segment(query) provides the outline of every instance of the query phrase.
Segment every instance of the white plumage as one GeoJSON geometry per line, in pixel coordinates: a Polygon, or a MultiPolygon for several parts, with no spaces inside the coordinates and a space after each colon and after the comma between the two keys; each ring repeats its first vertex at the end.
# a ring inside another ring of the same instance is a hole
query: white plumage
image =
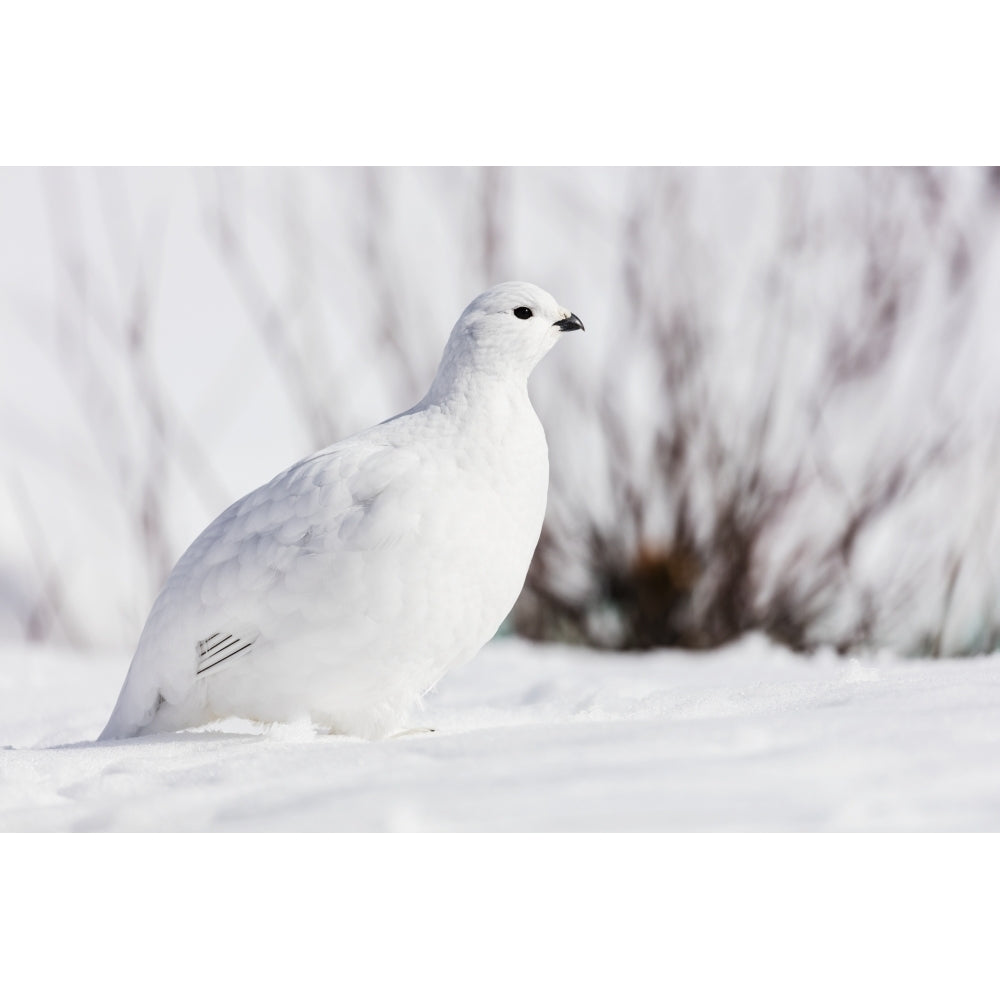
{"type": "Polygon", "coordinates": [[[467,307],[453,329],[432,386],[422,401],[410,410],[306,458],[229,507],[203,531],[178,562],[150,611],[119,698],[100,739],[187,728],[232,715],[264,721],[290,721],[305,717],[333,732],[374,738],[397,732],[411,706],[451,668],[471,658],[493,635],[518,596],[541,528],[547,495],[548,465],[545,436],[527,395],[527,376],[565,329],[583,328],[578,318],[535,285],[509,281],[484,292],[467,307]]]}

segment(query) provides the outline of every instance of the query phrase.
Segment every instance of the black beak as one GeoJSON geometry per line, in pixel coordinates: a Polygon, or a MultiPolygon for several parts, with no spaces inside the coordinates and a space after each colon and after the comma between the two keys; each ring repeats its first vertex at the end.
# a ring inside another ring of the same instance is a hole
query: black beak
{"type": "Polygon", "coordinates": [[[558,327],[562,331],[566,331],[576,329],[585,329],[583,323],[575,314],[571,314],[570,316],[554,323],[553,325],[558,327]]]}

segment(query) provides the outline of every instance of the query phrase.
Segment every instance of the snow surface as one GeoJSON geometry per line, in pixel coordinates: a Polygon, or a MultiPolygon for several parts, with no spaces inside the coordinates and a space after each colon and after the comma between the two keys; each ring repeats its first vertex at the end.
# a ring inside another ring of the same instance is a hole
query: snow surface
{"type": "Polygon", "coordinates": [[[307,723],[265,727],[234,719],[202,730],[98,745],[93,741],[110,711],[127,665],[128,655],[87,655],[40,646],[7,645],[0,659],[0,830],[615,831],[1000,830],[1000,656],[931,662],[890,657],[844,659],[827,652],[802,658],[751,637],[716,653],[609,654],[505,639],[494,641],[470,664],[448,676],[427,698],[410,734],[375,742],[317,734],[307,723]]]}

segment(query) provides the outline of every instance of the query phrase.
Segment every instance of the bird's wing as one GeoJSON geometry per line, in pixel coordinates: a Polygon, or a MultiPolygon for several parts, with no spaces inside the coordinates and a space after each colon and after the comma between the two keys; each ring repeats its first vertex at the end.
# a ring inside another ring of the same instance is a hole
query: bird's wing
{"type": "Polygon", "coordinates": [[[130,735],[149,723],[163,699],[174,704],[184,698],[197,679],[237,666],[257,642],[281,637],[283,629],[306,626],[334,615],[365,615],[364,594],[358,590],[371,554],[390,549],[417,526],[419,507],[402,499],[413,494],[406,486],[419,474],[420,457],[412,450],[352,439],[305,459],[230,506],[204,530],[179,560],[152,608],[105,736],[130,735]]]}

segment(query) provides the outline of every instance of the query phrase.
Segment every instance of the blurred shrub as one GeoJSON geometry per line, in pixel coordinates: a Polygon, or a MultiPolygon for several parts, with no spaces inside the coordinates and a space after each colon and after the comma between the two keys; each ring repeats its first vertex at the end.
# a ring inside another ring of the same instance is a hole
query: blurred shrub
{"type": "Polygon", "coordinates": [[[795,648],[873,644],[938,654],[993,649],[1000,635],[1000,338],[1000,174],[995,170],[549,170],[490,168],[453,170],[44,171],[25,186],[39,201],[0,188],[12,221],[4,260],[24,270],[2,284],[15,377],[6,382],[9,418],[11,458],[0,500],[0,633],[76,643],[132,641],[168,568],[201,527],[232,499],[306,452],[413,404],[427,386],[450,322],[478,289],[509,277],[538,281],[584,317],[588,328],[541,365],[531,387],[550,440],[552,483],[544,531],[511,623],[522,635],[616,648],[712,647],[755,629],[795,648]]]}
{"type": "Polygon", "coordinates": [[[621,323],[602,373],[577,373],[572,438],[552,442],[554,500],[514,620],[523,635],[630,650],[658,646],[713,647],[756,629],[798,650],[829,643],[843,649],[882,643],[931,654],[993,648],[1000,618],[995,578],[997,475],[982,476],[981,461],[997,461],[997,406],[982,389],[996,371],[997,276],[996,232],[999,185],[995,171],[769,171],[745,186],[738,175],[707,177],[701,172],[655,172],[640,177],[623,228],[621,323]],[[710,206],[731,184],[727,204],[710,206]]]}

